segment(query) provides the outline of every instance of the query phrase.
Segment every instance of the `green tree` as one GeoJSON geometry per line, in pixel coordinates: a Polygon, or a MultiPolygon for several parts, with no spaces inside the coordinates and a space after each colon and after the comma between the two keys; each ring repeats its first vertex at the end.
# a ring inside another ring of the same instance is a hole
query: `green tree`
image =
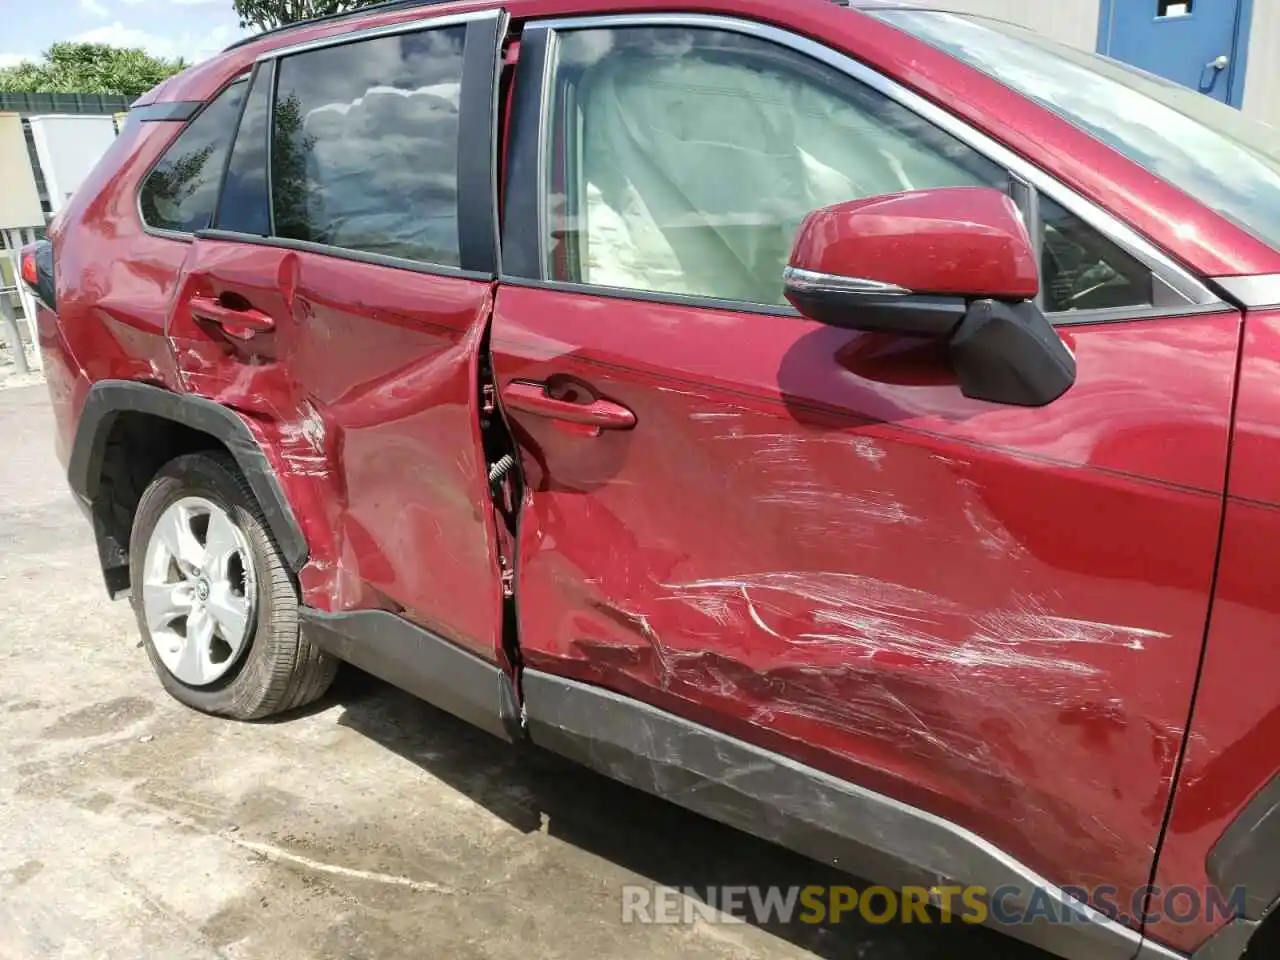
{"type": "Polygon", "coordinates": [[[312,18],[341,12],[370,4],[378,0],[233,0],[233,5],[243,27],[252,27],[264,30],[312,18]]]}
{"type": "Polygon", "coordinates": [[[122,49],[103,44],[60,42],[51,46],[38,61],[26,61],[0,71],[0,92],[117,94],[131,97],[140,95],[187,66],[181,59],[172,61],[154,57],[139,49],[122,49]]]}

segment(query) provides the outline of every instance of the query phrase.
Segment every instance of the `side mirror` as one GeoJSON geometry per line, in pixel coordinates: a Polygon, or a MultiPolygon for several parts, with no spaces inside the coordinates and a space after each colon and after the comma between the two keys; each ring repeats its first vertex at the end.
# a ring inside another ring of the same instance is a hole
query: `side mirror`
{"type": "Polygon", "coordinates": [[[1039,284],[1033,247],[1014,203],[998,189],[977,187],[933,189],[873,197],[826,207],[809,215],[800,229],[784,279],[787,299],[805,316],[821,323],[850,329],[943,339],[964,395],[1013,405],[1040,406],[1059,398],[1075,381],[1075,358],[1034,303],[1039,284]]]}

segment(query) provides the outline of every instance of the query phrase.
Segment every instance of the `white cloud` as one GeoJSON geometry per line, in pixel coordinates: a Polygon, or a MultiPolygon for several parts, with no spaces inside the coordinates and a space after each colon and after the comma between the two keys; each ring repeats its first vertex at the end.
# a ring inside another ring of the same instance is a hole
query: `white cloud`
{"type": "Polygon", "coordinates": [[[15,66],[25,61],[34,61],[38,58],[33,55],[10,53],[0,53],[0,69],[11,67],[15,66]]]}
{"type": "Polygon", "coordinates": [[[109,14],[105,5],[99,0],[80,0],[80,8],[91,15],[105,19],[109,14]]]}
{"type": "Polygon", "coordinates": [[[220,51],[239,35],[231,26],[222,25],[198,34],[189,31],[167,36],[151,33],[145,30],[126,26],[117,20],[110,24],[88,30],[75,35],[71,39],[76,42],[103,43],[118,47],[141,48],[152,55],[170,59],[180,56],[192,63],[205,59],[220,51]]]}

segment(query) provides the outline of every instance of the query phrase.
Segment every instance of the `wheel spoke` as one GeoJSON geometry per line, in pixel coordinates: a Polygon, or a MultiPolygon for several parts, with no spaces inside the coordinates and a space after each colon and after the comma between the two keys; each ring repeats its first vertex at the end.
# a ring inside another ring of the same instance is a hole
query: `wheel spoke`
{"type": "Polygon", "coordinates": [[[178,563],[186,574],[203,566],[205,558],[205,551],[195,536],[191,526],[192,511],[179,505],[166,512],[157,527],[156,532],[167,551],[178,563]]]}
{"type": "Polygon", "coordinates": [[[231,591],[228,584],[224,583],[214,587],[206,604],[207,612],[217,624],[222,637],[234,650],[238,650],[244,636],[249,614],[249,602],[247,598],[235,595],[231,591]]]}
{"type": "Polygon", "coordinates": [[[240,541],[235,527],[227,515],[219,511],[213,511],[210,515],[203,551],[206,565],[205,572],[211,577],[224,579],[227,575],[228,560],[240,550],[240,541]]]}
{"type": "Polygon", "coordinates": [[[206,610],[196,609],[187,620],[186,638],[176,671],[185,681],[198,685],[205,682],[205,678],[210,669],[212,656],[211,645],[214,635],[214,622],[206,610]]]}
{"type": "Polygon", "coordinates": [[[158,584],[148,583],[143,585],[143,605],[149,627],[153,631],[168,629],[173,620],[180,616],[189,615],[192,605],[192,596],[189,586],[185,583],[168,583],[158,584]]]}

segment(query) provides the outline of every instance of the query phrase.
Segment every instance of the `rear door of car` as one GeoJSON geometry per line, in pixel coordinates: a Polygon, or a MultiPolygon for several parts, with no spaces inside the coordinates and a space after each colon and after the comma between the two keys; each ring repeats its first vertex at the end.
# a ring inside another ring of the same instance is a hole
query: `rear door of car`
{"type": "MultiPolygon", "coordinates": [[[[213,223],[195,231],[167,328],[182,387],[242,412],[267,451],[305,530],[311,555],[300,575],[304,602],[318,611],[385,609],[488,661],[500,660],[501,596],[494,524],[476,414],[480,393],[477,360],[490,312],[496,265],[493,102],[504,13],[493,10],[381,26],[269,52],[256,62],[213,223]]],[[[183,176],[205,161],[194,156],[180,159],[175,182],[160,185],[180,199],[183,176]]]]}
{"type": "Polygon", "coordinates": [[[491,335],[500,393],[520,446],[528,490],[520,531],[517,593],[526,687],[532,671],[570,677],[715,728],[934,814],[975,833],[1059,886],[1137,888],[1148,880],[1194,684],[1213,579],[1241,314],[1112,216],[941,109],[848,57],[778,27],[704,15],[655,13],[524,25],[505,182],[503,270],[491,335]],[[1002,186],[1020,203],[1042,256],[1042,306],[1078,359],[1078,383],[1047,408],[1017,409],[964,398],[930,344],[830,328],[801,318],[781,299],[781,272],[799,219],[824,204],[883,192],[968,184],[1002,186]]]}

